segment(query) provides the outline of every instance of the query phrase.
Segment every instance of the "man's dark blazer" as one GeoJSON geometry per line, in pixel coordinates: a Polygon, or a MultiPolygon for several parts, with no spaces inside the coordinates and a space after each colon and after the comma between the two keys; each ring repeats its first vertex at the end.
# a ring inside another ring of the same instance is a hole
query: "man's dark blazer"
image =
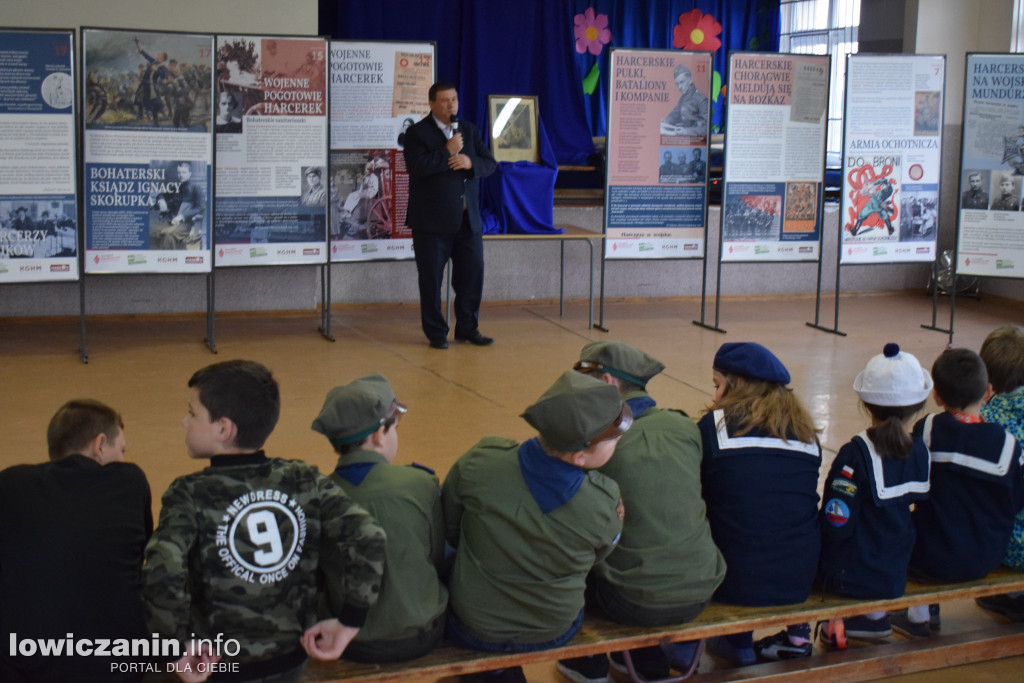
{"type": "Polygon", "coordinates": [[[479,178],[490,175],[496,169],[496,163],[491,153],[485,146],[476,127],[468,121],[459,119],[459,131],[463,137],[463,153],[472,159],[472,169],[455,171],[448,168],[449,153],[446,147],[447,139],[432,117],[428,116],[409,127],[405,133],[404,148],[405,163],[409,174],[409,196],[406,223],[413,230],[425,233],[450,234],[456,233],[461,224],[464,201],[472,231],[478,235],[482,230],[479,206],[479,178]]]}

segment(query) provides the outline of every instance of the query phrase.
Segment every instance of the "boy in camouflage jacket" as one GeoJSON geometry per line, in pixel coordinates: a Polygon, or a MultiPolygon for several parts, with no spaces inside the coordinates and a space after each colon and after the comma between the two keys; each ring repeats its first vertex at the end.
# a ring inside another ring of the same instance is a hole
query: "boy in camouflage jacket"
{"type": "Polygon", "coordinates": [[[147,618],[150,628],[164,637],[180,640],[185,654],[178,667],[183,680],[203,680],[210,671],[231,674],[221,680],[251,680],[273,675],[283,680],[299,680],[306,655],[321,659],[336,659],[359,630],[380,591],[386,536],[375,520],[314,467],[303,462],[268,458],[261,448],[277,422],[280,407],[278,385],[267,368],[252,361],[229,361],[202,368],[189,379],[191,394],[184,425],[189,456],[210,461],[208,468],[176,479],[163,497],[159,524],[146,549],[145,586],[147,618]],[[321,581],[332,618],[317,622],[317,584],[321,581]],[[195,650],[199,639],[208,640],[206,652],[195,650]]]}

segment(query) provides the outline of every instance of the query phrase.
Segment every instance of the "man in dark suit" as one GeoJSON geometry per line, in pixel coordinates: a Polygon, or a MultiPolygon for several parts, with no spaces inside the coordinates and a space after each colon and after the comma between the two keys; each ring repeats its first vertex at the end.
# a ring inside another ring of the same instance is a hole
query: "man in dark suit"
{"type": "Polygon", "coordinates": [[[493,344],[493,339],[482,334],[478,328],[478,315],[482,296],[483,270],[482,228],[479,207],[479,178],[491,175],[497,164],[473,124],[456,118],[458,111],[458,95],[454,84],[439,81],[428,90],[431,114],[408,128],[404,140],[404,154],[409,177],[409,196],[406,223],[412,230],[420,293],[422,326],[432,348],[445,349],[448,345],[447,336],[449,328],[441,310],[441,290],[445,265],[450,258],[452,262],[452,284],[455,291],[455,339],[479,346],[493,344]]]}

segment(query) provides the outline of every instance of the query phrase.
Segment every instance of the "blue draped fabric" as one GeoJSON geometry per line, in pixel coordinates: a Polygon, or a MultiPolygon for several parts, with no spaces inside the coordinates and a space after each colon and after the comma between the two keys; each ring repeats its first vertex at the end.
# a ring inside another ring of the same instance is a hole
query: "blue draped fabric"
{"type": "MultiPolygon", "coordinates": [[[[594,150],[591,137],[606,135],[609,47],[672,49],[673,30],[680,14],[696,9],[713,16],[724,28],[719,37],[723,45],[714,54],[714,69],[725,78],[727,52],[735,50],[777,51],[779,26],[778,0],[521,0],[515,3],[461,0],[320,0],[320,32],[335,39],[435,41],[437,48],[437,79],[454,81],[460,90],[461,114],[487,131],[486,100],[489,93],[538,95],[539,115],[544,121],[558,165],[583,164],[594,150]],[[608,16],[612,39],[597,57],[575,52],[574,17],[590,7],[608,16]],[[601,73],[595,93],[584,95],[582,81],[596,61],[601,73]]],[[[713,127],[722,125],[721,97],[713,111],[713,127]]]]}
{"type": "Polygon", "coordinates": [[[553,207],[554,189],[557,172],[557,162],[542,119],[538,120],[540,164],[524,161],[499,163],[495,173],[481,181],[481,191],[483,195],[481,214],[484,234],[560,234],[565,231],[554,228],[553,207]]]}

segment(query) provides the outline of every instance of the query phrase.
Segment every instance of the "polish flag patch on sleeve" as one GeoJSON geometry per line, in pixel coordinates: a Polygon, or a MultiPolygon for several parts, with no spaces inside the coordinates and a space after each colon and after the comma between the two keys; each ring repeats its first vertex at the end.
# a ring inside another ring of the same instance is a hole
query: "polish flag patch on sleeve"
{"type": "Polygon", "coordinates": [[[848,465],[847,465],[842,468],[841,473],[844,477],[852,479],[854,473],[854,469],[848,465]]]}

